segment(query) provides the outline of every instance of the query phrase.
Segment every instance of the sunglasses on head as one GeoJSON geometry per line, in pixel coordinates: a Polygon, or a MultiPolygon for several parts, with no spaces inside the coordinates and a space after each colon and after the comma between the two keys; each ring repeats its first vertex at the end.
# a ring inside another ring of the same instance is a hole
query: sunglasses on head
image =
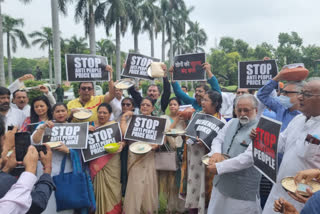
{"type": "Polygon", "coordinates": [[[90,87],[81,87],[81,90],[86,91],[86,90],[90,91],[94,88],[90,87]]]}
{"type": "Polygon", "coordinates": [[[123,103],[120,105],[130,107],[131,105],[131,103],[123,103]]]}

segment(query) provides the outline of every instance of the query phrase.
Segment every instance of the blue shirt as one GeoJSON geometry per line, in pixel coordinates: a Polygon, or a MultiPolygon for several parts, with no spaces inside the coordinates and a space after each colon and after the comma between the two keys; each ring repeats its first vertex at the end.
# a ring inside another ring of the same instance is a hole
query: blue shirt
{"type": "MultiPolygon", "coordinates": [[[[173,83],[172,82],[172,86],[176,97],[184,102],[184,104],[191,104],[196,111],[198,112],[202,110],[202,109],[201,105],[199,105],[195,98],[191,97],[188,95],[183,91],[182,91],[181,87],[177,81],[173,83]]],[[[219,88],[218,80],[214,77],[216,76],[211,76],[213,77],[207,80],[207,81],[210,85],[212,89],[220,93],[221,93],[220,86],[219,88]]]]}
{"type": "Polygon", "coordinates": [[[301,214],[318,214],[320,210],[320,191],[317,191],[317,192],[313,194],[311,198],[309,199],[308,200],[305,205],[301,211],[301,214]]]}
{"type": "Polygon", "coordinates": [[[275,112],[276,113],[276,117],[275,119],[282,122],[282,124],[280,132],[281,132],[286,129],[286,128],[291,120],[297,115],[301,113],[301,112],[296,110],[292,111],[291,111],[287,108],[286,108],[273,97],[270,96],[270,95],[274,89],[278,86],[278,82],[273,80],[270,80],[266,85],[259,89],[258,93],[257,94],[258,99],[268,108],[275,112]]]}

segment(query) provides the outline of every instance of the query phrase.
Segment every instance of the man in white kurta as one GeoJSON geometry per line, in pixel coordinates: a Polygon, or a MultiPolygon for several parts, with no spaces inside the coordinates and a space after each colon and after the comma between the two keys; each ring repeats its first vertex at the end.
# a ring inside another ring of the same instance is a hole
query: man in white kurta
{"type": "Polygon", "coordinates": [[[296,116],[289,124],[285,131],[280,134],[279,142],[278,148],[279,152],[284,152],[283,160],[278,172],[277,181],[273,186],[262,214],[271,214],[276,213],[273,209],[274,201],[281,197],[290,202],[300,212],[304,204],[298,202],[290,197],[281,185],[281,179],[288,176],[295,176],[298,171],[313,168],[320,168],[320,145],[309,143],[306,139],[307,135],[309,134],[315,137],[320,136],[320,80],[312,80],[305,85],[298,98],[300,103],[300,110],[303,114],[296,116]]]}
{"type": "Polygon", "coordinates": [[[214,184],[208,209],[208,214],[224,213],[231,214],[259,214],[261,211],[260,205],[258,197],[259,193],[259,187],[261,175],[253,166],[253,162],[251,142],[249,135],[252,129],[256,127],[258,120],[256,119],[258,102],[254,96],[249,94],[240,96],[236,100],[236,113],[238,118],[235,118],[228,122],[218,134],[218,135],[212,142],[211,152],[207,155],[211,156],[209,163],[208,169],[215,174],[217,174],[214,179],[214,184]],[[230,156],[230,159],[225,160],[220,154],[226,154],[230,156]]]}

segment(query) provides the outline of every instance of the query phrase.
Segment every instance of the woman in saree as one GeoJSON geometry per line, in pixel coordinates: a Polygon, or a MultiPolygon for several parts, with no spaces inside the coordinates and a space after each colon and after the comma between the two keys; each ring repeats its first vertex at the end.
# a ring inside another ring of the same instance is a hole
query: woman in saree
{"type": "MultiPolygon", "coordinates": [[[[93,182],[94,189],[96,201],[96,210],[95,214],[119,214],[122,212],[121,205],[121,190],[120,173],[121,175],[120,153],[124,145],[124,142],[120,142],[120,147],[116,153],[106,155],[96,159],[89,162],[89,166],[91,175],[93,182]]],[[[93,131],[98,128],[115,123],[115,121],[109,121],[112,111],[112,109],[110,105],[106,103],[101,103],[97,109],[98,119],[93,126],[90,126],[89,130],[93,131]]]]}
{"type": "MultiPolygon", "coordinates": [[[[186,196],[185,207],[189,209],[189,213],[193,214],[194,213],[200,214],[205,213],[210,199],[213,178],[212,173],[208,172],[202,162],[201,158],[210,151],[209,150],[204,143],[199,140],[194,140],[189,138],[186,145],[187,149],[183,154],[187,156],[181,170],[183,171],[184,167],[187,171],[182,180],[181,185],[186,185],[186,196]]],[[[213,116],[225,122],[225,121],[221,116],[219,112],[222,102],[222,98],[221,94],[215,91],[209,90],[204,96],[201,102],[202,109],[202,113],[208,114],[213,116]]]]}
{"type": "MultiPolygon", "coordinates": [[[[154,152],[158,147],[157,145],[151,145],[153,150],[145,154],[139,155],[133,153],[129,150],[128,159],[128,179],[126,191],[124,200],[123,213],[128,214],[149,214],[157,213],[158,209],[158,188],[157,175],[155,167],[154,152]]],[[[140,107],[140,111],[142,115],[150,116],[154,108],[154,104],[151,98],[145,97],[142,101],[140,107]]],[[[132,110],[122,114],[121,123],[120,124],[123,135],[127,129],[129,121],[133,114],[132,110]]],[[[132,142],[128,142],[129,144],[132,142]]]]}
{"type": "MultiPolygon", "coordinates": [[[[52,171],[51,176],[58,175],[60,173],[61,163],[65,155],[70,153],[69,148],[65,144],[61,143],[60,147],[52,148],[52,171]]],[[[53,106],[52,111],[53,118],[55,121],[55,123],[66,123],[68,117],[67,106],[62,103],[58,103],[53,106]]],[[[43,138],[46,128],[52,128],[55,124],[51,121],[47,121],[43,124],[40,124],[34,132],[31,137],[33,144],[38,144],[42,143],[43,138]]],[[[51,194],[51,196],[49,200],[46,209],[42,212],[45,214],[56,214],[56,203],[55,194],[51,194]]],[[[71,158],[66,158],[65,173],[72,171],[72,167],[71,158]]],[[[43,169],[41,164],[39,162],[37,169],[37,177],[40,177],[43,173],[43,169]]],[[[64,210],[59,212],[59,214],[71,214],[75,211],[71,209],[69,210],[64,210]]],[[[59,192],[59,189],[55,190],[59,192]]]]}
{"type": "MultiPolygon", "coordinates": [[[[181,136],[174,137],[166,136],[166,147],[172,151],[176,151],[177,153],[178,167],[178,171],[158,171],[159,179],[159,198],[164,196],[167,201],[167,213],[178,213],[176,212],[183,213],[185,210],[185,201],[179,198],[179,192],[181,172],[180,169],[182,159],[183,147],[183,140],[181,136]]],[[[178,131],[183,131],[186,127],[184,119],[179,115],[179,111],[180,101],[176,97],[172,97],[174,98],[169,99],[169,108],[170,114],[161,116],[161,117],[166,118],[166,130],[168,131],[174,129],[178,131]]]]}

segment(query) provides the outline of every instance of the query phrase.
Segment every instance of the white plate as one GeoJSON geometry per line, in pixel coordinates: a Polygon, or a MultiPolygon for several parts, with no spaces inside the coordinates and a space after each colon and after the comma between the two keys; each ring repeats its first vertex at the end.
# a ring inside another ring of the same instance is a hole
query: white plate
{"type": "Polygon", "coordinates": [[[93,114],[91,110],[87,109],[78,109],[79,111],[74,113],[73,116],[74,117],[77,119],[82,120],[84,120],[90,118],[92,115],[93,114]]]}
{"type": "Polygon", "coordinates": [[[164,76],[164,72],[161,66],[161,64],[164,64],[160,62],[152,62],[149,66],[147,70],[148,77],[149,76],[153,78],[157,78],[162,77],[164,76]],[[154,72],[154,76],[153,74],[154,72]]]}
{"type": "Polygon", "coordinates": [[[62,142],[58,141],[60,142],[46,142],[46,145],[47,143],[50,147],[51,148],[56,148],[62,146],[62,142]]]}
{"type": "Polygon", "coordinates": [[[145,154],[151,151],[152,148],[150,144],[143,142],[136,142],[134,143],[129,146],[129,150],[133,153],[138,154],[145,154]]]}
{"type": "Polygon", "coordinates": [[[209,161],[210,157],[206,155],[201,158],[203,164],[207,166],[209,165],[209,161]]]}
{"type": "MultiPolygon", "coordinates": [[[[290,192],[295,193],[297,189],[297,186],[294,181],[294,177],[286,177],[281,180],[281,182],[282,186],[285,190],[290,192]]],[[[320,190],[320,183],[313,180],[312,180],[306,184],[312,187],[312,192],[314,193],[320,190]]]]}
{"type": "Polygon", "coordinates": [[[131,79],[125,78],[126,79],[122,79],[118,81],[115,85],[116,88],[120,89],[124,89],[124,90],[129,88],[133,86],[134,84],[134,83],[131,79]]]}
{"type": "Polygon", "coordinates": [[[170,131],[166,132],[165,131],[165,135],[174,137],[183,135],[187,132],[184,130],[171,129],[170,131]]]}

